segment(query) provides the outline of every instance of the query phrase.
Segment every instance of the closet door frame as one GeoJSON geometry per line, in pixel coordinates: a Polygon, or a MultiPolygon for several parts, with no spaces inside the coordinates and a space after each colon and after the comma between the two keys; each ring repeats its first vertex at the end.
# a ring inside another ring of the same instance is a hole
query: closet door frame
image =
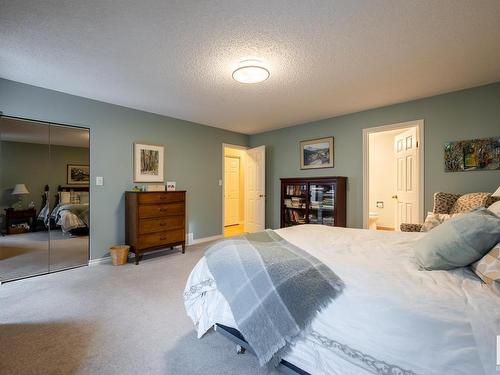
{"type": "MultiPolygon", "coordinates": [[[[63,123],[53,121],[43,120],[21,116],[8,114],[0,111],[0,118],[7,118],[17,120],[34,122],[49,126],[49,134],[50,136],[50,126],[59,126],[84,130],[88,131],[89,137],[88,145],[89,153],[89,190],[88,188],[89,196],[89,221],[88,228],[89,226],[88,242],[86,254],[87,261],[86,264],[78,265],[52,271],[50,271],[50,227],[48,233],[48,240],[49,250],[48,257],[47,272],[38,273],[4,281],[0,280],[0,284],[39,276],[54,273],[61,272],[72,269],[88,266],[90,261],[92,226],[91,214],[92,210],[92,194],[91,190],[92,172],[91,159],[92,161],[91,138],[92,133],[90,127],[79,125],[63,123]]],[[[49,164],[50,162],[50,147],[51,145],[49,136],[49,164]]]]}

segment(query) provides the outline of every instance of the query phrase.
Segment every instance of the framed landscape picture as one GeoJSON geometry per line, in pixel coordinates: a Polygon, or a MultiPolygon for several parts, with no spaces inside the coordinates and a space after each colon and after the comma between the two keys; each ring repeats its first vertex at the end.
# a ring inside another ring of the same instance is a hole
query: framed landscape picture
{"type": "Polygon", "coordinates": [[[164,146],[146,144],[134,143],[134,182],[164,182],[164,146]]]}
{"type": "Polygon", "coordinates": [[[300,169],[330,168],[334,167],[334,137],[327,137],[318,139],[302,141],[300,143],[300,169]]]}
{"type": "Polygon", "coordinates": [[[90,181],[90,170],[88,165],[79,165],[67,164],[67,185],[88,185],[90,181]]]}

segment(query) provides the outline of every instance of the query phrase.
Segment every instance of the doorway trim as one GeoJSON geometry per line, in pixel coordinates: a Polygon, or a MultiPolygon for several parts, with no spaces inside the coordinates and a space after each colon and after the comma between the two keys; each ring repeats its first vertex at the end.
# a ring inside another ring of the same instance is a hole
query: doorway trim
{"type": "Polygon", "coordinates": [[[423,118],[418,120],[410,121],[373,127],[365,128],[362,130],[363,158],[363,228],[368,230],[369,198],[369,136],[370,134],[394,130],[405,130],[409,128],[416,127],[418,136],[419,148],[418,146],[419,164],[419,216],[420,220],[424,220],[424,172],[425,168],[424,151],[424,122],[423,118]]]}
{"type": "Polygon", "coordinates": [[[221,187],[222,208],[221,223],[221,232],[222,236],[224,236],[224,232],[225,224],[224,226],[225,212],[225,200],[224,196],[225,188],[225,147],[243,150],[248,150],[248,146],[244,146],[226,143],[222,143],[222,149],[221,168],[222,166],[221,180],[222,184],[220,185],[221,187]]]}

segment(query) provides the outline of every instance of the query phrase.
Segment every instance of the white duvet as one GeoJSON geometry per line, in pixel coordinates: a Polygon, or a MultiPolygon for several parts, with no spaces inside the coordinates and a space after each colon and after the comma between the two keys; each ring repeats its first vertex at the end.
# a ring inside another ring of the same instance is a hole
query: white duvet
{"type": "MultiPolygon", "coordinates": [[[[500,299],[470,271],[464,268],[451,271],[420,271],[414,259],[412,245],[426,233],[402,233],[326,227],[319,225],[303,225],[275,231],[282,237],[318,258],[342,278],[346,285],[344,292],[319,314],[312,324],[310,332],[297,342],[285,359],[312,374],[358,375],[363,374],[437,374],[492,375],[496,373],[496,335],[500,335],[500,299]]],[[[217,289],[203,257],[189,276],[184,296],[187,312],[197,326],[199,338],[216,323],[237,328],[227,302],[217,289]]]]}

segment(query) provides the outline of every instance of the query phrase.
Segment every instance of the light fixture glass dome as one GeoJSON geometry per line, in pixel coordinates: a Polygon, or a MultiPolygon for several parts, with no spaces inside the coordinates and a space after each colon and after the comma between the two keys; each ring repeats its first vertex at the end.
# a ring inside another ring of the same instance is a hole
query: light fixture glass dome
{"type": "Polygon", "coordinates": [[[255,60],[246,60],[241,62],[241,66],[235,70],[232,75],[233,79],[241,83],[257,83],[262,82],[268,79],[271,73],[265,67],[261,66],[259,61],[255,60]]]}

